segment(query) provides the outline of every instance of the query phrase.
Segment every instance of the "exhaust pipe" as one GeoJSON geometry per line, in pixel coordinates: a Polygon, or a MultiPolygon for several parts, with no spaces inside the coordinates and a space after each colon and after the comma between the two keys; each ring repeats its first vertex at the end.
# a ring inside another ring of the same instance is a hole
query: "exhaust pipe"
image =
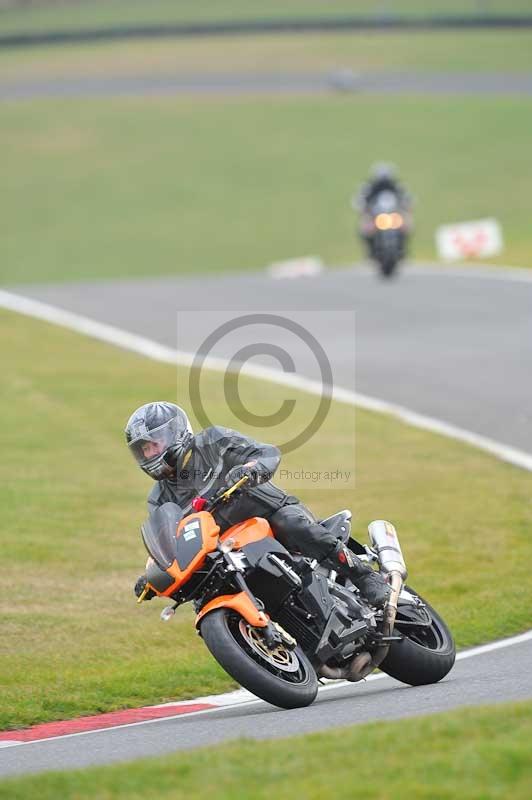
{"type": "Polygon", "coordinates": [[[395,572],[399,574],[402,580],[405,580],[407,576],[407,571],[398,538],[394,525],[384,520],[375,520],[368,527],[369,536],[373,549],[376,550],[381,568],[384,573],[390,574],[395,572]]]}
{"type": "MultiPolygon", "coordinates": [[[[398,605],[398,600],[403,584],[407,576],[407,570],[395,527],[389,522],[382,520],[375,520],[368,527],[369,537],[373,548],[377,553],[382,572],[388,575],[391,588],[391,594],[385,609],[383,631],[384,636],[392,636],[398,605]]],[[[373,668],[378,667],[389,653],[390,644],[380,644],[372,658],[373,668]]]]}
{"type": "MultiPolygon", "coordinates": [[[[407,576],[407,570],[395,528],[391,523],[383,520],[376,520],[368,526],[369,537],[373,548],[377,553],[382,572],[388,575],[391,590],[391,594],[384,612],[383,636],[392,636],[397,611],[398,600],[404,581],[407,576]]],[[[352,682],[357,682],[363,679],[379,666],[386,657],[390,649],[390,644],[379,644],[373,655],[366,651],[357,654],[346,667],[331,668],[326,665],[322,665],[319,670],[319,676],[333,679],[343,679],[352,682]]]]}
{"type": "Polygon", "coordinates": [[[370,653],[364,651],[354,656],[346,667],[329,667],[323,664],[319,669],[319,676],[331,679],[340,680],[347,680],[351,682],[357,682],[363,679],[373,671],[374,667],[370,653]]]}

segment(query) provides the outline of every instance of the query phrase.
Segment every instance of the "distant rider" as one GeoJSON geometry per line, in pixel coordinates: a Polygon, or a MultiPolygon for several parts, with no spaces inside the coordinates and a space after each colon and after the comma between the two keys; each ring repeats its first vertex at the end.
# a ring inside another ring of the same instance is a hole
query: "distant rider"
{"type": "MultiPolygon", "coordinates": [[[[193,511],[191,503],[196,496],[209,498],[219,493],[222,487],[229,487],[244,476],[248,477],[248,488],[231,503],[214,511],[214,516],[222,532],[237,523],[254,516],[267,519],[276,538],[292,553],[298,552],[317,561],[351,579],[371,605],[382,608],[389,595],[389,587],[380,574],[358,558],[337,537],[318,522],[310,510],[295,498],[273,484],[271,480],[280,462],[280,451],[275,446],[258,442],[234,430],[220,426],[212,426],[194,435],[188,418],[183,409],[171,402],[150,402],[138,408],[128,420],[125,431],[128,446],[140,468],[156,482],[148,498],[149,512],[167,502],[178,503],[185,515],[193,511]]],[[[147,583],[145,575],[136,580],[135,592],[139,597],[147,583]]]]}
{"type": "Polygon", "coordinates": [[[396,169],[394,165],[380,162],[373,165],[371,169],[369,178],[363,185],[357,195],[353,197],[352,204],[354,208],[364,212],[368,212],[380,193],[384,191],[391,191],[397,198],[398,207],[405,211],[410,211],[412,204],[412,200],[411,196],[397,178],[396,169]]]}

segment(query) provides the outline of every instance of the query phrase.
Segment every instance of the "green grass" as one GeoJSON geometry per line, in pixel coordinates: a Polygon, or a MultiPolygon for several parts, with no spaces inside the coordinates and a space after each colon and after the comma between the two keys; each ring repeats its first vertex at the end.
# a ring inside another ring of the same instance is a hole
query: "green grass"
{"type": "MultiPolygon", "coordinates": [[[[122,428],[133,408],[154,398],[175,398],[187,407],[185,373],[37,321],[3,311],[0,315],[0,350],[3,377],[0,399],[4,456],[0,461],[0,504],[2,511],[3,590],[0,597],[2,632],[0,640],[1,729],[95,712],[220,692],[234,685],[208,654],[192,628],[192,610],[185,606],[169,626],[159,623],[160,600],[136,607],[131,589],[142,568],[146,557],[138,532],[151,482],[134,467],[123,443],[122,428]]],[[[295,480],[282,483],[323,516],[349,506],[355,511],[354,535],[365,540],[365,528],[372,518],[388,518],[396,523],[410,571],[410,582],[430,599],[448,621],[460,646],[473,645],[529,628],[532,591],[529,578],[531,506],[530,475],[475,450],[407,426],[381,415],[356,411],[356,490],[339,482],[326,489],[295,480]]],[[[354,468],[354,451],[348,432],[355,424],[355,409],[335,403],[323,429],[299,452],[288,455],[282,465],[289,469],[354,468]]],[[[264,432],[246,428],[229,415],[222,399],[222,375],[206,374],[203,395],[214,420],[266,437],[264,432]]],[[[284,395],[281,387],[244,380],[246,406],[261,412],[278,408],[284,395]]],[[[289,391],[298,400],[294,414],[272,436],[277,442],[314,412],[317,399],[289,391]]]]}
{"type": "Polygon", "coordinates": [[[328,96],[308,98],[214,99],[160,98],[4,103],[0,147],[9,154],[3,168],[3,191],[0,207],[4,228],[0,283],[74,280],[255,269],[282,258],[315,253],[330,263],[351,262],[360,257],[349,200],[374,160],[395,160],[417,201],[413,256],[434,259],[434,230],[441,223],[492,216],[501,220],[506,246],[498,261],[532,267],[532,238],[528,211],[532,166],[529,155],[532,102],[516,98],[497,98],[328,96]]]}
{"type": "Polygon", "coordinates": [[[381,722],[277,741],[238,740],[229,744],[123,765],[19,778],[0,783],[1,800],[24,800],[38,796],[42,800],[93,798],[100,800],[142,800],[148,791],[162,800],[172,800],[214,797],[218,800],[267,800],[274,796],[280,800],[291,800],[295,797],[317,800],[330,795],[341,800],[363,797],[369,800],[389,800],[408,797],[412,800],[508,800],[529,800],[532,777],[530,743],[532,736],[532,702],[468,709],[433,716],[390,722],[381,722]]]}
{"type": "Polygon", "coordinates": [[[421,71],[530,71],[532,67],[532,29],[490,31],[486,30],[436,31],[431,33],[373,32],[237,37],[207,37],[179,40],[147,40],[77,45],[72,47],[46,46],[0,51],[0,81],[37,80],[49,77],[70,77],[93,75],[153,75],[183,72],[223,72],[324,71],[347,69],[358,71],[387,69],[421,71]]]}
{"type": "MultiPolygon", "coordinates": [[[[215,0],[152,0],[148,4],[142,0],[92,0],[88,2],[72,2],[57,3],[38,0],[29,7],[17,7],[16,2],[0,11],[0,31],[10,32],[73,29],[122,25],[199,22],[286,18],[303,18],[353,16],[379,16],[385,11],[405,16],[451,15],[455,14],[476,16],[479,8],[477,0],[406,0],[385,3],[378,0],[327,0],[270,0],[267,5],[246,0],[226,0],[223,4],[215,0]]],[[[492,15],[530,13],[530,3],[525,0],[485,0],[483,12],[492,15]]]]}

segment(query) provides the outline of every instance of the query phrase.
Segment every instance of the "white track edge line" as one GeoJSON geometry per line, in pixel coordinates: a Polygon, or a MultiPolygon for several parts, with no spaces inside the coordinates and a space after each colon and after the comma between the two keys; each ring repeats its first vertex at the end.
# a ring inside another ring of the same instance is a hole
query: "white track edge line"
{"type": "Polygon", "coordinates": [[[475,656],[484,654],[511,646],[522,644],[528,641],[532,640],[532,629],[523,633],[499,640],[467,649],[458,653],[455,660],[464,660],[475,656]]]}
{"type": "MultiPolygon", "coordinates": [[[[6,742],[3,747],[35,744],[80,736],[100,733],[119,729],[163,722],[176,719],[208,714],[222,710],[265,702],[258,698],[241,701],[224,703],[212,708],[191,712],[187,714],[178,714],[150,720],[143,720],[136,722],[68,734],[25,742],[21,741],[6,742]]],[[[532,639],[532,629],[524,633],[483,645],[476,646],[460,652],[456,656],[457,661],[485,654],[489,652],[524,643],[532,639]]],[[[328,691],[354,685],[346,681],[336,681],[320,687],[319,692],[321,694],[328,691]]],[[[235,692],[199,698],[198,700],[182,701],[182,703],[206,702],[215,701],[217,697],[226,697],[232,694],[237,694],[239,690],[235,692]]],[[[358,685],[372,681],[389,678],[385,673],[377,673],[370,676],[358,685]]],[[[157,708],[163,706],[157,705],[143,708],[157,708]]],[[[179,704],[179,700],[171,704],[179,704]]]]}
{"type": "MultiPolygon", "coordinates": [[[[193,363],[194,354],[175,350],[146,338],[42,302],[0,290],[0,307],[55,324],[85,335],[142,355],[158,362],[188,366],[193,363]]],[[[477,448],[515,466],[532,472],[532,454],[525,452],[441,420],[424,415],[390,402],[358,393],[342,387],[328,387],[332,397],[339,402],[392,416],[409,425],[459,441],[477,448]]],[[[320,382],[291,373],[247,363],[241,370],[243,374],[280,385],[287,385],[313,395],[323,395],[324,388],[320,382]]],[[[230,364],[227,359],[216,357],[206,357],[203,363],[205,367],[217,371],[226,371],[230,364]]]]}

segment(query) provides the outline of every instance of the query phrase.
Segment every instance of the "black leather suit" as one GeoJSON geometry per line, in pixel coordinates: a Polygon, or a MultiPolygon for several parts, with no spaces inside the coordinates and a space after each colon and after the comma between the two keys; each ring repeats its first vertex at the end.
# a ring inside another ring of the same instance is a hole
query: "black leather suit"
{"type": "Polygon", "coordinates": [[[275,446],[258,442],[234,430],[220,426],[212,426],[194,436],[191,453],[183,468],[178,473],[175,481],[165,480],[158,481],[148,497],[148,511],[167,502],[177,503],[186,514],[192,511],[191,501],[198,495],[208,499],[218,493],[225,484],[225,476],[231,468],[252,461],[258,462],[254,467],[264,482],[245,491],[225,506],[214,511],[214,516],[222,532],[234,524],[254,516],[264,517],[268,520],[277,539],[291,552],[298,552],[321,561],[333,551],[338,541],[336,537],[317,521],[313,514],[295,496],[289,495],[270,481],[280,462],[280,452],[275,446]]]}
{"type": "Polygon", "coordinates": [[[366,209],[373,203],[381,192],[386,191],[392,191],[396,196],[400,207],[406,210],[410,208],[412,203],[411,197],[407,190],[394,178],[379,178],[370,180],[362,186],[359,193],[358,200],[360,208],[366,209]]]}

